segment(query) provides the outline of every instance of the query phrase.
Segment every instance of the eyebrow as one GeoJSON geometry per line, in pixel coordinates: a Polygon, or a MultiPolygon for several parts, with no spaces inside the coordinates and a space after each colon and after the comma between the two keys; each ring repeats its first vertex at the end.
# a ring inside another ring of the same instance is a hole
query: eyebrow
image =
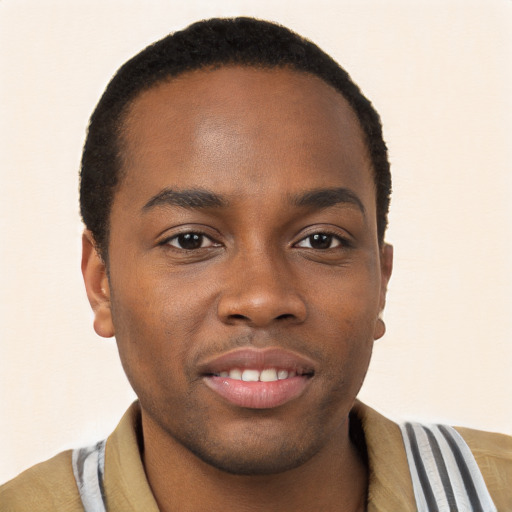
{"type": "MultiPolygon", "coordinates": [[[[228,205],[227,201],[220,196],[210,191],[202,189],[195,189],[175,190],[170,188],[166,188],[151,198],[142,208],[143,212],[146,212],[157,206],[174,206],[193,209],[220,208],[228,205]]],[[[291,203],[299,207],[310,207],[318,209],[322,209],[341,204],[354,204],[365,216],[366,212],[364,205],[355,193],[349,189],[341,187],[336,188],[322,188],[311,190],[291,197],[291,203]]]]}
{"type": "Polygon", "coordinates": [[[340,187],[338,188],[326,188],[316,189],[294,196],[292,199],[293,204],[300,207],[311,207],[319,209],[326,208],[340,204],[353,204],[365,215],[366,211],[362,202],[354,192],[346,188],[340,187]]]}
{"type": "Polygon", "coordinates": [[[142,209],[144,213],[157,206],[176,206],[186,208],[198,209],[207,208],[214,208],[226,206],[226,201],[219,196],[209,191],[201,189],[174,190],[168,188],[163,190],[154,196],[146,203],[142,209]]]}

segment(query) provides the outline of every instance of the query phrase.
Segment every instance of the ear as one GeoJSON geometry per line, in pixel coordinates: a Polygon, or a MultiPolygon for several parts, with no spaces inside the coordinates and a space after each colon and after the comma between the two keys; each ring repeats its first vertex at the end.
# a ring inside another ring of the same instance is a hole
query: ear
{"type": "Polygon", "coordinates": [[[380,250],[381,281],[380,293],[379,316],[375,324],[374,339],[376,340],[380,338],[384,335],[386,328],[381,316],[385,306],[388,283],[391,277],[393,265],[393,246],[384,242],[380,250]]]}
{"type": "Polygon", "coordinates": [[[94,328],[97,334],[106,338],[114,336],[115,332],[112,320],[109,283],[105,264],[97,250],[92,233],[88,230],[85,230],[82,236],[82,255],[81,268],[88,298],[94,314],[94,328]]]}

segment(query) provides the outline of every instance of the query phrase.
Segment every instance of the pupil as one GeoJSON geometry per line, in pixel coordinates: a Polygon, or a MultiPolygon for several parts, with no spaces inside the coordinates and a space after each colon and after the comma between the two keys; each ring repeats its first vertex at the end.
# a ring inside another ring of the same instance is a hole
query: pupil
{"type": "Polygon", "coordinates": [[[313,248],[318,249],[328,249],[331,245],[332,239],[332,235],[326,234],[315,234],[310,237],[310,243],[313,248]]]}
{"type": "Polygon", "coordinates": [[[202,244],[202,235],[195,233],[187,233],[178,236],[178,240],[179,244],[182,248],[190,250],[200,248],[202,244]]]}

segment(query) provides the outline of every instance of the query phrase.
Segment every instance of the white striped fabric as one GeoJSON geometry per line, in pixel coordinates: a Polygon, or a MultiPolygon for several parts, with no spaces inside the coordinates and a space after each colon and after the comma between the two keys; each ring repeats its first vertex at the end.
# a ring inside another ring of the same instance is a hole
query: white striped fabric
{"type": "Polygon", "coordinates": [[[72,450],[72,463],[73,471],[85,512],[106,512],[106,507],[103,489],[103,482],[106,440],[99,442],[94,446],[72,450]]]}
{"type": "Polygon", "coordinates": [[[498,512],[488,491],[477,464],[468,446],[455,429],[444,425],[423,425],[416,423],[405,423],[401,428],[411,475],[418,512],[498,512]]]}

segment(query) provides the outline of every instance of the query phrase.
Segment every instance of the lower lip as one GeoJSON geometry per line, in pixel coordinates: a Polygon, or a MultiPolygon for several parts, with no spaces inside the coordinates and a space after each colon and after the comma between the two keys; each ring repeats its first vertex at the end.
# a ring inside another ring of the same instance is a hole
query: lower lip
{"type": "Polygon", "coordinates": [[[280,406],[300,396],[304,391],[308,385],[309,377],[305,376],[300,376],[269,382],[247,382],[239,380],[216,376],[204,377],[204,381],[208,387],[232,404],[241,407],[255,409],[268,409],[280,406]]]}

